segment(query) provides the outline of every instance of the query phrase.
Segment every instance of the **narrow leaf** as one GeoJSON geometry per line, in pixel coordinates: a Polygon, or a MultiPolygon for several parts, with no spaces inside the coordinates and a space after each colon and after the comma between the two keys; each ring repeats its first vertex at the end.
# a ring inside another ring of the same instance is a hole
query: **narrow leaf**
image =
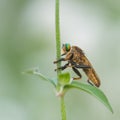
{"type": "Polygon", "coordinates": [[[52,83],[52,86],[53,84],[55,88],[56,86],[55,81],[51,79],[48,78],[41,73],[40,74],[39,69],[30,69],[32,70],[28,70],[23,73],[25,73],[38,76],[42,79],[48,82],[52,83]]]}
{"type": "Polygon", "coordinates": [[[93,86],[92,86],[85,84],[75,81],[73,81],[70,85],[66,85],[65,88],[67,90],[71,88],[76,88],[84,91],[94,96],[100,101],[113,113],[113,110],[105,94],[99,89],[93,86]]]}

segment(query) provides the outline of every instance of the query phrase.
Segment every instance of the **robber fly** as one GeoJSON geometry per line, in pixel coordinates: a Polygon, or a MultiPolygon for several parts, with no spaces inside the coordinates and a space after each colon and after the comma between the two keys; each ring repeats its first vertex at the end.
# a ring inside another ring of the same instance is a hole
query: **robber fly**
{"type": "Polygon", "coordinates": [[[75,46],[70,46],[70,44],[66,43],[67,44],[63,44],[62,49],[63,54],[61,56],[67,55],[64,57],[66,58],[60,58],[59,60],[55,61],[54,60],[54,64],[62,61],[67,61],[67,63],[63,66],[60,67],[56,69],[55,68],[55,72],[57,70],[63,70],[67,68],[68,67],[72,67],[73,71],[80,77],[76,77],[76,79],[74,76],[73,80],[77,80],[81,78],[82,76],[80,72],[77,70],[81,68],[85,73],[87,75],[88,79],[87,81],[92,85],[96,85],[94,86],[99,87],[100,85],[100,81],[97,74],[96,73],[94,69],[89,61],[83,52],[79,47],[75,46]]]}

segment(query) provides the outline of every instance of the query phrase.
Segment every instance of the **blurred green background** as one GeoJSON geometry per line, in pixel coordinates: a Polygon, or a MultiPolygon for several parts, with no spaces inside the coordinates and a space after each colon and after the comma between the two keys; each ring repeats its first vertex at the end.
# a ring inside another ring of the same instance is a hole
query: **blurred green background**
{"type": "MultiPolygon", "coordinates": [[[[55,1],[51,0],[0,0],[0,120],[60,120],[60,106],[59,99],[55,95],[55,91],[50,84],[47,83],[34,76],[20,74],[27,69],[39,66],[42,73],[49,77],[56,77],[54,70],[56,66],[52,64],[56,57],[55,46],[55,20],[54,16],[55,8],[54,10],[55,1]]],[[[87,94],[81,91],[76,90],[72,90],[66,94],[65,100],[67,112],[67,116],[68,120],[114,120],[120,120],[120,82],[119,78],[120,72],[120,14],[120,0],[61,0],[60,12],[61,34],[61,39],[62,43],[68,42],[74,45],[77,45],[83,49],[89,59],[92,63],[101,79],[101,85],[100,89],[106,94],[114,110],[114,114],[111,114],[98,100],[87,94]]],[[[82,79],[83,82],[87,79],[82,79]]]]}

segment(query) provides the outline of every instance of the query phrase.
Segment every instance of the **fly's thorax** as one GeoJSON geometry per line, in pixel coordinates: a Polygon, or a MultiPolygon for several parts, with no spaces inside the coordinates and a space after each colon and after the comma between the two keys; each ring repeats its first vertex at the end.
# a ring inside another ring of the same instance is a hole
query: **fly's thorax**
{"type": "Polygon", "coordinates": [[[71,50],[71,51],[73,55],[72,61],[78,64],[80,64],[82,62],[82,58],[81,49],[75,46],[73,46],[71,50]]]}

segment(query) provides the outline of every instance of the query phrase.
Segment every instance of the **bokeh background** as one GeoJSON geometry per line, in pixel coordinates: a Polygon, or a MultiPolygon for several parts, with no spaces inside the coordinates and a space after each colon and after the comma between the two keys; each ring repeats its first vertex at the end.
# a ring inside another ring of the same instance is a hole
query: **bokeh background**
{"type": "MultiPolygon", "coordinates": [[[[54,70],[56,66],[52,64],[56,57],[55,46],[55,18],[54,14],[55,10],[55,0],[0,0],[0,120],[60,120],[60,103],[59,99],[55,96],[55,92],[53,88],[50,84],[43,81],[36,77],[28,75],[23,75],[22,72],[29,68],[40,67],[40,71],[45,75],[49,77],[56,77],[54,70]]],[[[65,100],[67,112],[67,116],[68,120],[81,120],[79,119],[88,120],[120,120],[120,60],[120,0],[61,0],[60,11],[61,35],[61,39],[62,43],[68,42],[73,45],[77,45],[82,48],[93,65],[99,75],[101,79],[101,85],[100,89],[106,94],[114,110],[114,114],[110,113],[98,100],[91,96],[81,91],[76,90],[72,90],[66,94],[65,100]]],[[[85,77],[84,73],[82,81],[86,81],[85,77]]],[[[70,69],[69,69],[72,74],[74,75],[70,69]]]]}

